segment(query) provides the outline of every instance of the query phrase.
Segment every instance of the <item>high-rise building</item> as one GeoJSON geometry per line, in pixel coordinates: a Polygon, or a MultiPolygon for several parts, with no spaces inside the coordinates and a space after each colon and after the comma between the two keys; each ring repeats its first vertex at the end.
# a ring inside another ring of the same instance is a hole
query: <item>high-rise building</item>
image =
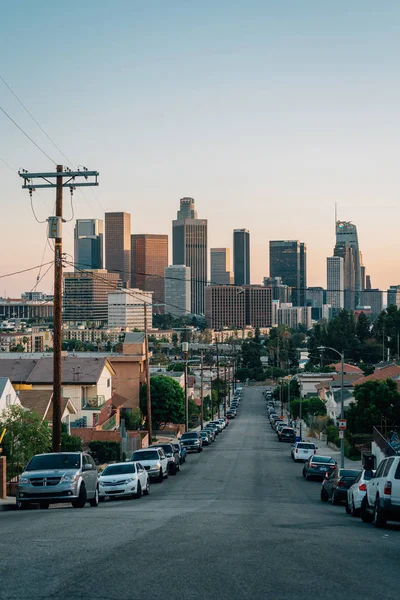
{"type": "Polygon", "coordinates": [[[191,284],[190,267],[183,265],[172,265],[165,268],[165,312],[178,317],[183,316],[187,316],[191,311],[191,284]]]}
{"type": "Polygon", "coordinates": [[[371,290],[372,288],[371,279],[370,275],[366,275],[366,279],[365,290],[371,290]]]}
{"type": "Polygon", "coordinates": [[[105,255],[106,269],[111,273],[118,273],[121,279],[123,287],[130,287],[131,267],[131,214],[123,212],[111,212],[105,214],[105,255]]]}
{"type": "Polygon", "coordinates": [[[311,307],[311,315],[312,319],[317,321],[322,318],[322,307],[324,303],[326,292],[323,288],[319,286],[309,287],[306,290],[306,296],[305,305],[311,307]]]}
{"type": "Polygon", "coordinates": [[[211,248],[210,251],[211,275],[211,285],[229,285],[233,283],[233,276],[230,270],[230,248],[211,248]]]}
{"type": "Polygon", "coordinates": [[[185,265],[191,268],[191,311],[195,314],[204,314],[204,291],[207,281],[207,220],[197,218],[197,213],[193,198],[184,198],[180,200],[180,209],[177,214],[177,219],[173,221],[173,265],[185,265]]]}
{"type": "Polygon", "coordinates": [[[382,291],[376,288],[374,289],[369,288],[360,293],[360,306],[355,307],[358,311],[361,307],[370,307],[371,311],[370,311],[373,318],[379,316],[383,309],[383,295],[382,291]]]}
{"type": "Polygon", "coordinates": [[[113,330],[118,328],[131,330],[138,329],[145,332],[145,322],[147,317],[147,329],[151,329],[152,325],[152,316],[153,292],[131,288],[108,293],[108,327],[113,330]]]}
{"type": "Polygon", "coordinates": [[[103,221],[98,219],[77,219],[74,230],[74,257],[75,269],[88,269],[90,270],[103,269],[103,221]]]}
{"type": "Polygon", "coordinates": [[[335,256],[331,257],[327,257],[327,291],[326,300],[327,304],[330,304],[333,309],[343,309],[345,305],[344,278],[344,259],[339,256],[335,256]]]}
{"type": "Polygon", "coordinates": [[[282,283],[292,288],[292,301],[294,305],[301,306],[305,304],[307,277],[306,255],[307,253],[306,244],[295,240],[279,240],[270,242],[269,246],[270,250],[270,277],[281,277],[282,283]]]}
{"type": "Polygon", "coordinates": [[[206,318],[207,325],[212,329],[219,330],[226,328],[236,328],[241,329],[247,326],[258,327],[270,327],[272,324],[272,312],[271,289],[263,286],[207,286],[205,292],[206,318]]]}
{"type": "Polygon", "coordinates": [[[387,291],[387,306],[394,305],[400,308],[400,285],[391,285],[389,289],[387,291]]]}
{"type": "Polygon", "coordinates": [[[278,309],[278,325],[285,325],[293,329],[297,329],[299,325],[304,325],[307,329],[307,330],[311,329],[312,324],[311,311],[312,310],[310,306],[294,307],[291,302],[286,304],[282,304],[278,309]]]}
{"type": "Polygon", "coordinates": [[[353,310],[359,303],[363,282],[362,258],[359,247],[357,229],[353,223],[342,221],[336,221],[336,244],[334,250],[334,255],[343,258],[344,282],[344,307],[348,310],[353,310]]]}
{"type": "Polygon", "coordinates": [[[291,293],[289,286],[282,284],[282,277],[264,277],[263,281],[263,285],[266,287],[271,288],[271,296],[273,301],[276,300],[285,303],[289,302],[290,297],[291,293]]]}
{"type": "Polygon", "coordinates": [[[108,294],[113,291],[121,288],[121,281],[118,273],[110,273],[104,270],[96,270],[98,271],[65,272],[63,282],[64,291],[63,300],[63,321],[72,324],[94,324],[97,326],[102,326],[107,325],[108,319],[108,294]]]}
{"type": "Polygon", "coordinates": [[[246,229],[235,229],[233,232],[233,259],[234,281],[234,285],[250,285],[251,282],[250,277],[250,232],[246,229]]]}
{"type": "MultiPolygon", "coordinates": [[[[164,271],[168,264],[168,235],[148,234],[133,234],[131,237],[131,286],[145,291],[153,291],[153,305],[164,304],[164,271]]],[[[154,308],[153,306],[153,312],[157,312],[154,308]]]]}

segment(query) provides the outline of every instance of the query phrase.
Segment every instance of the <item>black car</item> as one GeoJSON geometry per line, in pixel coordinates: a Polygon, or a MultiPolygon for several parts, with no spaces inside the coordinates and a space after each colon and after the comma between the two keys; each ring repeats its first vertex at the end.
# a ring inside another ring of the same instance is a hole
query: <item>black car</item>
{"type": "Polygon", "coordinates": [[[288,442],[292,443],[295,441],[296,433],[294,429],[289,427],[284,427],[279,431],[278,432],[278,436],[279,442],[288,442]]]}
{"type": "Polygon", "coordinates": [[[202,438],[198,432],[186,432],[182,434],[180,439],[180,443],[186,448],[187,452],[192,451],[198,452],[198,453],[202,451],[202,447],[203,443],[202,438]]]}
{"type": "Polygon", "coordinates": [[[338,466],[335,461],[332,457],[319,455],[313,455],[305,462],[303,469],[303,476],[307,480],[313,478],[324,479],[327,472],[330,473],[338,466]]]}
{"type": "Polygon", "coordinates": [[[232,410],[227,410],[227,411],[226,415],[228,419],[234,419],[236,416],[236,411],[232,410]]]}
{"type": "Polygon", "coordinates": [[[176,474],[180,469],[181,459],[180,454],[173,444],[169,443],[160,443],[149,446],[154,447],[162,448],[167,458],[168,462],[168,474],[172,475],[176,475],[176,474]]]}
{"type": "Polygon", "coordinates": [[[334,504],[347,501],[347,491],[354,483],[361,471],[362,470],[336,468],[322,481],[321,496],[321,501],[330,501],[334,504]]]}

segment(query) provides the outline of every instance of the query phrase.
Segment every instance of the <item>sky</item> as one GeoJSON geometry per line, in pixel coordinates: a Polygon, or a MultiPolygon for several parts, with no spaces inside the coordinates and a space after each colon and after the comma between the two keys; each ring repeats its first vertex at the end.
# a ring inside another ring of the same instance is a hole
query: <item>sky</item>
{"type": "MultiPolygon", "coordinates": [[[[194,197],[199,218],[208,218],[209,247],[232,247],[233,228],[248,228],[251,236],[251,280],[258,284],[269,274],[268,244],[270,239],[299,239],[308,245],[308,285],[326,285],[326,257],[332,255],[334,243],[334,209],[337,202],[339,218],[357,224],[360,246],[372,286],[384,289],[399,282],[399,156],[400,136],[399,107],[400,3],[388,0],[383,5],[369,0],[351,0],[328,3],[317,0],[145,0],[93,0],[61,2],[16,0],[3,4],[0,26],[0,74],[71,163],[67,163],[0,80],[0,105],[56,164],[83,165],[100,172],[98,188],[73,195],[74,218],[103,218],[104,211],[121,210],[132,214],[132,233],[169,233],[182,196],[194,197]]],[[[34,287],[38,269],[10,277],[1,276],[51,261],[51,250],[46,241],[46,224],[37,223],[19,175],[0,161],[0,296],[15,296],[34,287]]],[[[16,170],[44,171],[55,167],[0,111],[0,158],[16,170]]],[[[44,190],[33,196],[34,211],[40,221],[54,213],[54,191],[44,190]]],[[[73,255],[73,220],[63,226],[64,251],[73,255]]],[[[37,288],[52,293],[52,279],[50,271],[37,288]]],[[[68,197],[65,193],[65,218],[72,216],[68,197]]]]}

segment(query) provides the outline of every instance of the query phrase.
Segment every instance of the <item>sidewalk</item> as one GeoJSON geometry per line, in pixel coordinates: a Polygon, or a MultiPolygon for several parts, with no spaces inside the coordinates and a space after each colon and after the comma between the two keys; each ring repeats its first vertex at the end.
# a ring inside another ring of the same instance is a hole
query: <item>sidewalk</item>
{"type": "Polygon", "coordinates": [[[0,499],[0,511],[5,511],[16,510],[16,501],[15,497],[8,497],[5,499],[0,499]]]}
{"type": "MultiPolygon", "coordinates": [[[[308,441],[316,444],[318,448],[317,454],[325,456],[330,456],[340,465],[341,454],[340,450],[336,450],[330,447],[326,441],[321,441],[320,439],[307,435],[308,431],[308,427],[304,421],[302,423],[302,435],[303,441],[308,441]]],[[[345,457],[344,460],[344,467],[348,469],[363,469],[362,465],[361,460],[356,460],[354,461],[345,457]]],[[[299,436],[299,421],[297,424],[297,432],[299,436]]]]}

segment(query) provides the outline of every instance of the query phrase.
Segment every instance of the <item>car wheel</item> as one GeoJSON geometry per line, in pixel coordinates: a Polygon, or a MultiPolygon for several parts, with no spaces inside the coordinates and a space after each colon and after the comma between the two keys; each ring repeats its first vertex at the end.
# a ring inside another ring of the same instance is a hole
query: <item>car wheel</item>
{"type": "Polygon", "coordinates": [[[177,467],[176,466],[178,473],[180,470],[180,464],[178,464],[177,467]]]}
{"type": "Polygon", "coordinates": [[[159,472],[158,482],[161,483],[163,482],[163,472],[161,467],[160,469],[160,474],[159,472]]]}
{"type": "Polygon", "coordinates": [[[45,501],[41,502],[39,504],[40,509],[47,510],[45,509],[49,509],[50,503],[45,501]]]}
{"type": "Polygon", "coordinates": [[[135,498],[138,499],[141,497],[142,493],[142,491],[140,481],[138,481],[137,488],[137,490],[135,494],[134,495],[135,498]]]}
{"type": "Polygon", "coordinates": [[[75,508],[84,508],[87,498],[87,494],[86,489],[84,484],[82,483],[80,488],[79,495],[79,496],[77,500],[72,502],[72,506],[75,508]]]}
{"type": "Polygon", "coordinates": [[[305,470],[304,467],[302,473],[303,477],[307,477],[306,476],[305,470]]]}
{"type": "Polygon", "coordinates": [[[173,476],[175,476],[177,473],[178,469],[176,464],[173,464],[170,469],[170,473],[169,474],[173,476]]]}
{"type": "Polygon", "coordinates": [[[90,506],[93,507],[98,507],[99,503],[99,494],[98,487],[96,487],[95,494],[93,498],[89,501],[90,506]]]}
{"type": "Polygon", "coordinates": [[[350,511],[352,517],[358,517],[360,513],[360,509],[355,509],[354,498],[352,504],[350,511]]]}
{"type": "Polygon", "coordinates": [[[320,496],[322,501],[327,502],[329,498],[328,499],[328,495],[325,489],[323,488],[322,487],[320,496]]]}
{"type": "Polygon", "coordinates": [[[146,487],[143,491],[143,494],[148,496],[150,493],[150,483],[148,479],[147,481],[146,487]]]}
{"type": "Polygon", "coordinates": [[[369,513],[368,508],[368,501],[366,496],[362,500],[360,512],[361,520],[365,523],[371,523],[373,519],[373,516],[369,513]]]}
{"type": "Polygon", "coordinates": [[[373,519],[373,523],[375,527],[380,528],[385,526],[387,521],[386,515],[380,506],[379,497],[377,497],[375,501],[374,508],[373,519]]]}

